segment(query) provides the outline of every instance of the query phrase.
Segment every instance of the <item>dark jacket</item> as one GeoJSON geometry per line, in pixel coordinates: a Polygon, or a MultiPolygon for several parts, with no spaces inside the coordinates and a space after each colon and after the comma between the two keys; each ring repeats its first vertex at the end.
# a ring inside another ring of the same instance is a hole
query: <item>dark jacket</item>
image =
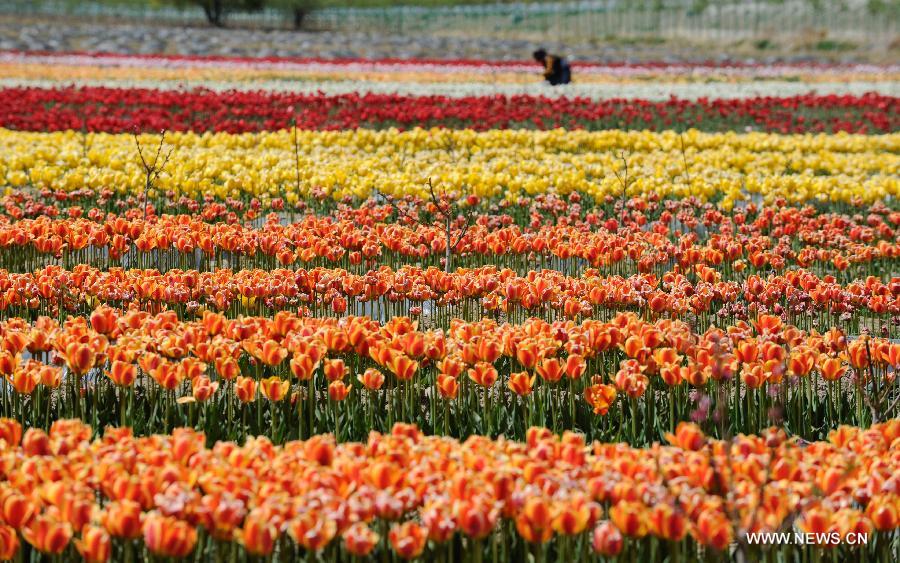
{"type": "Polygon", "coordinates": [[[567,84],[571,82],[571,70],[569,64],[564,58],[548,54],[545,58],[544,65],[545,63],[544,78],[552,85],[567,84]]]}

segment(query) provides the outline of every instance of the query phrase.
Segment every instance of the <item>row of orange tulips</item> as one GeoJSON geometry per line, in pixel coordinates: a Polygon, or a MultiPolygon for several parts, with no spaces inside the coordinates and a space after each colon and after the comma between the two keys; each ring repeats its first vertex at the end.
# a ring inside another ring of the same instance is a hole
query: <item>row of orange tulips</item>
{"type": "Polygon", "coordinates": [[[204,434],[181,428],[169,434],[136,439],[127,428],[111,429],[92,442],[92,429],[79,421],[59,420],[46,432],[0,418],[0,559],[106,562],[192,557],[196,560],[236,561],[259,555],[275,561],[338,561],[353,556],[382,560],[504,561],[533,559],[539,561],[589,560],[616,556],[684,561],[719,559],[731,551],[755,560],[802,555],[820,559],[887,561],[900,549],[900,463],[896,454],[900,432],[898,418],[865,430],[841,425],[825,441],[802,444],[773,428],[758,436],[741,435],[725,441],[709,439],[693,424],[681,424],[666,444],[640,450],[623,444],[586,443],[583,436],[567,431],[560,437],[543,428],[530,428],[524,442],[475,436],[462,443],[446,437],[424,436],[414,425],[396,424],[389,434],[370,433],[365,442],[337,444],[329,434],[275,446],[265,438],[250,438],[242,445],[222,441],[208,448],[204,434]],[[817,534],[806,547],[751,545],[748,533],[771,532],[817,534]]]}
{"type": "MultiPolygon", "coordinates": [[[[86,218],[51,219],[45,216],[0,224],[0,266],[12,271],[29,271],[47,264],[139,267],[160,269],[271,268],[301,264],[305,266],[339,266],[360,274],[384,264],[396,268],[411,262],[439,266],[445,262],[449,244],[453,266],[474,267],[490,264],[511,268],[521,273],[531,268],[550,267],[575,276],[588,267],[620,275],[654,272],[658,275],[676,265],[686,269],[702,264],[716,269],[727,279],[741,280],[750,274],[799,267],[834,276],[844,282],[871,274],[887,280],[900,253],[898,226],[900,214],[870,210],[867,223],[850,217],[795,208],[761,210],[754,221],[729,219],[727,224],[698,220],[690,227],[670,228],[683,220],[664,210],[654,223],[634,223],[621,229],[618,219],[532,219],[530,224],[518,225],[510,214],[481,215],[469,226],[461,215],[451,222],[448,241],[447,224],[404,214],[395,215],[390,205],[339,210],[331,215],[309,215],[287,226],[276,214],[257,227],[225,222],[210,223],[200,215],[167,215],[145,218],[140,206],[120,215],[107,215],[93,209],[86,218]]],[[[719,211],[709,210],[721,221],[727,220],[719,211]]]]}
{"type": "Polygon", "coordinates": [[[63,314],[89,315],[96,303],[153,311],[171,307],[183,318],[194,318],[206,310],[220,311],[232,317],[243,315],[269,316],[280,310],[300,310],[314,316],[366,315],[379,319],[410,315],[419,319],[424,328],[447,328],[454,319],[473,321],[486,316],[520,323],[534,315],[546,320],[599,318],[608,319],[621,310],[634,311],[648,318],[683,318],[698,330],[751,319],[759,313],[775,314],[806,330],[837,326],[855,335],[865,328],[886,338],[900,335],[900,278],[885,283],[873,276],[843,285],[803,270],[791,270],[782,275],[750,276],[742,282],[722,281],[717,271],[701,264],[687,271],[677,267],[663,275],[603,276],[593,269],[576,278],[552,270],[532,271],[521,277],[511,270],[485,267],[448,273],[436,268],[403,267],[396,271],[384,267],[359,276],[340,269],[218,270],[214,272],[171,270],[162,275],[157,270],[102,270],[79,264],[69,272],[55,265],[24,275],[0,271],[0,309],[8,315],[59,317],[63,314]]]}
{"type": "Polygon", "coordinates": [[[85,318],[71,318],[61,325],[44,316],[32,324],[16,318],[1,324],[0,373],[9,381],[0,400],[0,412],[29,426],[46,428],[58,418],[80,417],[97,429],[110,424],[133,427],[140,433],[165,432],[183,424],[205,430],[212,439],[234,439],[264,433],[277,443],[331,430],[339,440],[363,438],[372,429],[387,429],[396,421],[414,422],[429,432],[464,437],[475,434],[522,436],[530,425],[580,430],[593,437],[649,444],[682,421],[695,419],[713,434],[760,431],[776,420],[796,435],[816,439],[841,422],[864,425],[900,414],[900,344],[879,338],[849,339],[839,330],[805,332],[770,315],[699,333],[680,320],[645,321],[633,314],[620,314],[605,322],[599,320],[546,322],[534,318],[519,325],[454,320],[447,330],[418,331],[416,323],[400,316],[382,324],[364,317],[309,319],[281,311],[272,318],[241,317],[231,320],[209,311],[196,321],[182,321],[171,311],[153,315],[135,310],[124,312],[103,306],[85,318]],[[725,416],[725,429],[716,425],[725,416]]]}

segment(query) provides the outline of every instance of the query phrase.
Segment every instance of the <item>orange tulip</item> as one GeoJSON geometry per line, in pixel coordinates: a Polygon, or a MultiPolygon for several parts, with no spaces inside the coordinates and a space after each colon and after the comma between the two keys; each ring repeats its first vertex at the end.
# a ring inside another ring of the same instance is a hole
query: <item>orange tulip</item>
{"type": "Polygon", "coordinates": [[[741,374],[741,379],[748,388],[753,389],[757,389],[762,387],[766,383],[768,376],[767,372],[763,365],[759,363],[750,364],[744,365],[741,374]]]}
{"type": "Polygon", "coordinates": [[[22,440],[22,448],[26,455],[33,456],[38,456],[49,455],[51,452],[50,439],[47,433],[40,429],[36,428],[29,428],[25,433],[22,440]]]}
{"type": "Polygon", "coordinates": [[[626,339],[623,346],[623,350],[628,358],[644,359],[649,353],[649,349],[645,346],[642,338],[637,335],[632,335],[626,339]]]}
{"type": "Polygon", "coordinates": [[[89,525],[83,528],[81,532],[81,537],[74,542],[77,550],[84,560],[90,563],[102,563],[108,561],[111,555],[111,542],[109,534],[102,528],[97,526],[89,525]]]}
{"type": "Polygon", "coordinates": [[[0,375],[6,376],[10,376],[15,372],[19,365],[21,358],[18,354],[13,354],[5,350],[0,352],[0,375]]]}
{"type": "Polygon", "coordinates": [[[450,511],[450,507],[444,502],[427,501],[420,511],[421,520],[428,532],[428,539],[436,543],[444,543],[450,540],[456,532],[457,525],[450,511]]]}
{"type": "Polygon", "coordinates": [[[340,380],[330,382],[328,389],[329,398],[333,401],[339,402],[346,399],[353,387],[352,385],[347,385],[340,380]]]}
{"type": "Polygon", "coordinates": [[[344,531],[342,535],[344,549],[352,555],[359,557],[367,557],[373,550],[380,540],[380,536],[365,524],[361,522],[357,522],[344,531]]]}
{"type": "Polygon", "coordinates": [[[581,354],[569,354],[569,356],[566,360],[566,375],[571,379],[581,379],[581,378],[587,370],[587,363],[581,354]]]}
{"type": "Polygon", "coordinates": [[[509,389],[518,395],[523,396],[531,394],[536,377],[535,376],[531,376],[526,372],[510,373],[508,385],[509,389]]]}
{"type": "Polygon", "coordinates": [[[419,367],[419,364],[405,355],[401,353],[393,356],[387,367],[394,373],[399,380],[406,381],[412,379],[419,367]]]}
{"type": "Polygon", "coordinates": [[[694,529],[698,540],[702,543],[717,550],[721,551],[725,549],[730,545],[733,533],[731,525],[726,516],[720,512],[712,510],[704,510],[699,516],[694,529]]]}
{"type": "Polygon", "coordinates": [[[597,383],[585,389],[585,399],[592,407],[595,414],[602,415],[606,415],[610,407],[615,401],[617,396],[617,392],[615,387],[611,385],[597,383]]]}
{"type": "Polygon", "coordinates": [[[197,530],[190,524],[172,517],[164,516],[156,511],[147,515],[142,526],[144,542],[146,546],[153,554],[164,557],[184,558],[192,552],[197,540],[197,530]]]}
{"type": "Polygon", "coordinates": [[[815,365],[815,361],[816,357],[814,351],[807,349],[802,349],[796,350],[791,354],[788,364],[788,370],[793,374],[797,376],[804,376],[808,375],[815,365]]]}
{"type": "Polygon", "coordinates": [[[25,395],[31,395],[40,381],[40,373],[26,366],[16,370],[10,378],[10,382],[17,393],[25,395]]]}
{"type": "Polygon", "coordinates": [[[823,378],[827,381],[837,381],[845,374],[848,368],[839,358],[830,357],[824,354],[819,357],[819,370],[823,378]]]}
{"type": "Polygon", "coordinates": [[[553,523],[553,527],[556,532],[565,535],[573,536],[581,534],[589,525],[592,517],[590,505],[584,501],[584,497],[574,497],[576,498],[562,504],[557,513],[553,523]]]}
{"type": "Polygon", "coordinates": [[[627,536],[639,538],[645,536],[648,531],[648,511],[645,505],[639,502],[627,501],[623,501],[616,504],[609,509],[609,514],[611,520],[620,531],[627,536]]]}
{"type": "Polygon", "coordinates": [[[478,338],[475,344],[475,353],[480,361],[492,364],[499,358],[502,353],[501,343],[495,338],[491,338],[484,336],[478,338]]]}
{"type": "Polygon", "coordinates": [[[44,365],[38,368],[39,379],[41,384],[46,387],[52,389],[58,388],[62,382],[62,370],[56,367],[47,365],[44,365]]]}
{"type": "Polygon", "coordinates": [[[230,541],[234,536],[235,531],[245,519],[246,511],[244,503],[226,490],[220,493],[208,494],[199,499],[201,507],[199,512],[203,519],[203,525],[209,532],[211,536],[217,539],[230,541]]]}
{"type": "Polygon", "coordinates": [[[874,526],[877,530],[888,532],[893,530],[900,526],[900,497],[895,495],[891,496],[882,496],[874,498],[867,506],[865,513],[872,522],[874,526]]]}
{"type": "Polygon", "coordinates": [[[0,524],[0,560],[12,560],[16,555],[20,547],[18,537],[15,529],[9,525],[0,524]]]}
{"type": "Polygon", "coordinates": [[[265,365],[272,366],[276,366],[282,363],[287,356],[288,351],[282,347],[276,342],[272,340],[268,340],[263,343],[259,358],[265,365]]]}
{"type": "Polygon", "coordinates": [[[815,534],[825,534],[830,531],[832,524],[831,516],[833,512],[820,506],[813,506],[803,511],[801,516],[797,519],[796,525],[803,532],[815,534]]]}
{"type": "Polygon", "coordinates": [[[499,510],[489,499],[476,497],[471,500],[460,500],[454,503],[453,509],[456,523],[460,531],[472,538],[477,539],[483,538],[490,534],[496,525],[499,514],[499,510]]]}
{"type": "Polygon", "coordinates": [[[259,382],[259,388],[262,395],[270,401],[275,402],[282,401],[287,395],[290,390],[290,382],[283,380],[277,376],[273,376],[268,378],[264,379],[259,382]]]}
{"type": "Polygon", "coordinates": [[[698,451],[703,448],[706,442],[706,438],[699,426],[693,423],[684,422],[680,422],[676,428],[675,434],[666,433],[665,438],[673,445],[688,451],[698,451]]]}
{"type": "Polygon", "coordinates": [[[459,384],[456,378],[450,375],[440,374],[437,379],[437,384],[438,390],[441,396],[447,399],[457,399],[459,388],[459,384]]]}
{"type": "Polygon", "coordinates": [[[864,369],[868,367],[870,363],[870,351],[866,341],[862,339],[853,342],[848,346],[847,351],[851,365],[858,370],[864,369]]]}
{"type": "Polygon", "coordinates": [[[214,363],[215,370],[219,377],[225,381],[229,381],[234,379],[240,375],[240,368],[238,363],[234,358],[226,356],[222,356],[215,358],[214,363]]]}
{"type": "Polygon", "coordinates": [[[0,440],[5,441],[7,446],[18,446],[22,438],[22,426],[18,421],[8,418],[0,418],[0,440]]]}
{"type": "Polygon", "coordinates": [[[530,370],[534,369],[539,360],[539,351],[536,342],[529,340],[518,343],[515,354],[517,360],[525,369],[530,370]]]}
{"type": "Polygon", "coordinates": [[[753,324],[759,334],[776,334],[781,331],[783,324],[781,318],[775,315],[769,315],[761,314],[753,324]]]}
{"type": "Polygon", "coordinates": [[[331,382],[343,379],[348,374],[349,370],[345,365],[343,359],[338,358],[336,359],[330,359],[325,361],[323,365],[323,369],[326,379],[331,382]]]}
{"type": "Polygon", "coordinates": [[[219,386],[219,382],[213,382],[205,376],[197,376],[191,380],[192,391],[192,395],[190,398],[197,402],[202,403],[210,399],[216,392],[219,386]]]}
{"type": "Polygon", "coordinates": [[[498,374],[494,366],[485,362],[478,362],[474,367],[469,369],[468,372],[469,378],[476,383],[485,387],[492,387],[498,378],[498,374]]]}
{"type": "Polygon", "coordinates": [[[333,437],[327,435],[323,436],[314,436],[306,441],[305,449],[306,451],[306,458],[314,461],[320,465],[325,466],[330,466],[333,461],[335,453],[335,445],[333,437]]]}
{"type": "Polygon", "coordinates": [[[592,547],[594,552],[605,557],[615,557],[621,552],[624,545],[624,539],[620,531],[609,521],[602,521],[594,530],[592,536],[592,547]]]}
{"type": "Polygon", "coordinates": [[[175,390],[184,380],[184,374],[177,364],[165,362],[160,364],[150,372],[150,376],[164,389],[169,390],[175,390]]]}
{"type": "Polygon", "coordinates": [[[249,403],[256,400],[257,382],[250,377],[238,376],[235,382],[235,393],[239,400],[244,403],[249,403]]]}
{"type": "Polygon", "coordinates": [[[288,532],[295,542],[306,549],[312,551],[319,551],[323,549],[330,543],[337,533],[337,525],[335,521],[323,514],[317,514],[308,512],[299,516],[288,523],[288,532]]]}
{"type": "Polygon", "coordinates": [[[3,493],[0,497],[0,515],[5,523],[18,530],[30,522],[37,512],[35,504],[25,496],[15,491],[10,491],[3,493]]]}
{"type": "Polygon", "coordinates": [[[112,536],[121,538],[132,539],[140,537],[142,530],[142,517],[143,515],[140,503],[129,500],[122,500],[107,504],[103,513],[100,519],[105,529],[112,536]]]}
{"type": "Polygon", "coordinates": [[[668,504],[658,504],[653,507],[650,516],[650,526],[654,534],[663,539],[677,542],[682,540],[687,533],[688,529],[688,525],[684,515],[668,504]]]}
{"type": "Polygon", "coordinates": [[[688,367],[667,365],[662,367],[659,372],[660,377],[666,385],[673,387],[678,385],[690,377],[691,369],[688,367]]]}
{"type": "Polygon", "coordinates": [[[516,528],[518,532],[527,542],[534,543],[545,543],[552,537],[553,533],[553,527],[552,527],[554,516],[552,509],[548,501],[539,497],[530,497],[525,502],[525,504],[515,519],[516,528]]]}
{"type": "Polygon", "coordinates": [[[396,524],[392,526],[389,532],[388,538],[395,552],[402,558],[408,560],[416,558],[423,552],[427,539],[427,532],[424,527],[415,522],[409,521],[402,524],[396,524]]]}
{"type": "Polygon", "coordinates": [[[438,364],[441,374],[449,376],[455,379],[461,375],[465,369],[465,363],[454,357],[447,357],[438,364]]]}
{"type": "Polygon", "coordinates": [[[60,554],[66,549],[72,537],[72,529],[69,523],[61,521],[48,513],[33,518],[22,530],[22,535],[26,541],[39,551],[48,554],[60,554]]]}
{"type": "Polygon", "coordinates": [[[104,305],[94,310],[90,316],[90,324],[95,331],[101,334],[108,335],[115,331],[118,319],[118,311],[112,308],[104,305]]]}
{"type": "Polygon", "coordinates": [[[747,341],[742,341],[735,347],[735,354],[738,360],[744,363],[750,363],[756,361],[759,349],[756,340],[745,340],[747,341]]]}
{"type": "Polygon", "coordinates": [[[80,530],[92,520],[94,514],[95,506],[93,499],[84,495],[64,494],[62,503],[56,504],[60,510],[61,517],[71,525],[76,530],[80,530]]]}
{"type": "Polygon", "coordinates": [[[403,335],[400,340],[401,340],[404,353],[412,358],[422,358],[425,354],[425,334],[418,332],[410,332],[403,335]]]}
{"type": "Polygon", "coordinates": [[[628,360],[622,363],[622,368],[616,373],[615,380],[615,384],[618,389],[624,391],[629,397],[638,398],[642,396],[646,390],[649,384],[649,379],[642,373],[642,368],[638,367],[635,360],[628,360]]]}
{"type": "Polygon", "coordinates": [[[313,359],[313,357],[307,354],[295,354],[290,361],[290,367],[292,372],[297,379],[301,381],[306,381],[312,378],[318,362],[313,359]]]}
{"type": "Polygon", "coordinates": [[[96,358],[96,351],[91,345],[79,342],[71,342],[66,346],[64,354],[65,361],[71,372],[77,375],[83,375],[93,368],[96,358]]]}
{"type": "Polygon", "coordinates": [[[543,380],[549,383],[557,383],[565,374],[565,370],[558,358],[547,358],[535,367],[535,371],[540,375],[543,380]]]}
{"type": "Polygon", "coordinates": [[[367,389],[372,390],[377,390],[381,388],[385,381],[385,375],[375,368],[369,368],[361,375],[357,376],[357,380],[367,389]]]}
{"type": "Polygon", "coordinates": [[[249,554],[256,556],[267,556],[273,552],[275,542],[280,535],[277,528],[271,521],[268,515],[261,512],[253,511],[245,519],[241,533],[241,542],[249,554]]]}

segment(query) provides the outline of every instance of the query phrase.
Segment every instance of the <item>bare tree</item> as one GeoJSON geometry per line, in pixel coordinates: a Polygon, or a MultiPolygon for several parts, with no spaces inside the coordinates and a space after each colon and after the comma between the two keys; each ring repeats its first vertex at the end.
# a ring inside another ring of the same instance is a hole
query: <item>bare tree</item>
{"type": "MultiPolygon", "coordinates": [[[[435,222],[441,226],[446,242],[444,271],[448,273],[452,270],[452,253],[456,251],[470,228],[472,223],[471,215],[461,213],[459,202],[446,194],[438,194],[435,189],[430,177],[426,182],[429,190],[429,200],[434,208],[435,222]],[[464,219],[463,227],[454,233],[454,225],[460,218],[464,219]]],[[[398,217],[423,226],[428,226],[420,217],[411,213],[408,207],[400,207],[392,196],[381,193],[378,189],[373,187],[372,191],[376,198],[384,201],[391,205],[398,217]]]]}
{"type": "Polygon", "coordinates": [[[860,337],[864,340],[867,360],[867,368],[857,368],[855,380],[857,391],[862,397],[864,402],[870,413],[872,424],[879,423],[896,415],[895,411],[900,404],[900,395],[897,384],[898,378],[884,378],[881,386],[873,368],[873,360],[870,347],[868,330],[864,329],[864,334],[860,337]],[[867,371],[867,376],[862,372],[867,371]]]}
{"type": "Polygon", "coordinates": [[[144,171],[145,179],[143,194],[142,194],[144,210],[143,216],[145,221],[147,217],[148,199],[149,191],[164,169],[174,151],[175,147],[171,147],[163,157],[162,152],[164,144],[166,132],[164,128],[160,133],[160,138],[154,159],[151,163],[146,159],[142,145],[139,138],[137,129],[134,129],[133,135],[140,160],[144,171]],[[163,162],[160,162],[161,155],[163,162]]]}
{"type": "Polygon", "coordinates": [[[464,215],[464,226],[458,234],[454,243],[453,238],[453,230],[452,228],[454,220],[459,217],[459,207],[457,202],[449,198],[444,193],[439,197],[436,193],[430,177],[427,182],[429,189],[429,193],[432,203],[436,209],[437,218],[442,222],[446,239],[445,272],[450,272],[452,255],[462,241],[471,225],[471,215],[464,215]]]}

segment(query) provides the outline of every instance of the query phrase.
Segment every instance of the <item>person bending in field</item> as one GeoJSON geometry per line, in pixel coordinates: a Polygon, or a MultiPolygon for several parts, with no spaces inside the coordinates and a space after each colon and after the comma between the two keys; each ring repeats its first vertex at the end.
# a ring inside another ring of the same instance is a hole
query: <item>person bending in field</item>
{"type": "Polygon", "coordinates": [[[534,52],[533,56],[535,60],[544,66],[544,77],[549,84],[555,86],[561,84],[569,84],[571,81],[571,69],[569,63],[562,57],[555,55],[548,54],[545,49],[541,48],[534,52]]]}

